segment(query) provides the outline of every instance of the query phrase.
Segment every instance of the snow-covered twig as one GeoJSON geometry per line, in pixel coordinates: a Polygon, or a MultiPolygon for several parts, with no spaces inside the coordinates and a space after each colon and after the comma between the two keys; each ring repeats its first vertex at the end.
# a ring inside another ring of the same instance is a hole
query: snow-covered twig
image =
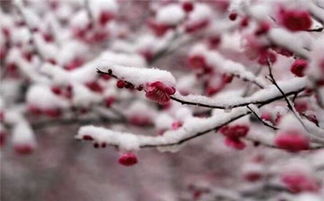
{"type": "Polygon", "coordinates": [[[265,121],[260,117],[259,116],[253,109],[250,109],[252,108],[248,105],[247,107],[259,121],[266,126],[274,130],[278,130],[278,128],[272,125],[265,121]]]}
{"type": "MultiPolygon", "coordinates": [[[[142,148],[163,147],[168,147],[182,144],[190,140],[206,134],[212,131],[217,130],[223,126],[228,124],[242,117],[251,113],[250,109],[244,108],[235,108],[232,112],[228,113],[224,113],[222,116],[216,115],[206,119],[199,119],[189,120],[184,123],[183,127],[175,131],[170,131],[166,132],[163,136],[157,136],[155,137],[131,134],[132,133],[123,133],[114,131],[100,127],[91,126],[87,126],[81,127],[77,136],[75,137],[78,139],[82,139],[86,136],[90,136],[95,142],[108,144],[116,146],[120,148],[129,148],[130,145],[134,149],[142,148]],[[129,140],[126,139],[131,139],[131,143],[129,140]],[[195,121],[194,125],[192,121],[195,121]]],[[[259,107],[263,107],[262,106],[279,99],[284,98],[282,95],[277,96],[273,95],[262,102],[260,102],[259,107]]],[[[286,95],[293,94],[299,91],[299,89],[295,90],[296,91],[285,92],[286,95]]],[[[268,143],[264,144],[270,147],[276,147],[268,143]]],[[[258,142],[262,144],[262,140],[258,142]]],[[[316,146],[312,148],[319,148],[316,146]]]]}

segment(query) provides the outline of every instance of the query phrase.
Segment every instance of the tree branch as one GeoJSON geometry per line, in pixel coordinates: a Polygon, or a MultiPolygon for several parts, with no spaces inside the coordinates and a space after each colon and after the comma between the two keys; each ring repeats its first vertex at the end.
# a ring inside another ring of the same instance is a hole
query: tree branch
{"type": "Polygon", "coordinates": [[[259,115],[250,108],[249,105],[247,107],[254,115],[261,123],[270,128],[274,130],[278,130],[278,128],[272,125],[271,125],[262,119],[261,120],[261,116],[260,118],[259,115]]]}

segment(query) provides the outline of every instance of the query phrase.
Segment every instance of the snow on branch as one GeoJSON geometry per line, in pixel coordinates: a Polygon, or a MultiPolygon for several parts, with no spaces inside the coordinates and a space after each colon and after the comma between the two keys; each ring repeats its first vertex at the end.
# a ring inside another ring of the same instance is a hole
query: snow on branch
{"type": "Polygon", "coordinates": [[[87,126],[81,127],[76,138],[79,139],[93,139],[95,143],[101,143],[110,144],[122,148],[130,147],[128,144],[129,141],[124,141],[125,137],[132,136],[132,139],[138,139],[131,141],[134,143],[132,147],[136,148],[157,147],[163,147],[168,146],[179,145],[187,141],[197,137],[205,134],[218,128],[222,126],[249,113],[248,109],[242,108],[238,108],[233,110],[233,112],[226,114],[222,116],[216,115],[206,119],[202,119],[196,118],[190,119],[184,122],[183,126],[179,129],[175,131],[169,131],[165,132],[163,136],[158,136],[154,137],[148,136],[138,135],[127,133],[122,133],[99,127],[91,126],[87,126]]]}
{"type": "Polygon", "coordinates": [[[278,28],[274,29],[271,29],[268,34],[270,41],[276,45],[283,47],[292,52],[293,52],[300,57],[305,59],[309,58],[309,50],[308,52],[305,48],[305,44],[303,44],[303,40],[300,39],[303,38],[299,35],[291,33],[283,29],[278,28]]]}
{"type": "Polygon", "coordinates": [[[259,77],[256,77],[252,72],[248,71],[246,67],[243,65],[239,63],[226,58],[219,53],[215,52],[217,51],[212,51],[208,50],[206,46],[202,45],[197,45],[199,46],[194,47],[191,52],[190,54],[193,55],[199,55],[203,56],[206,60],[207,65],[212,67],[222,72],[234,75],[237,77],[241,78],[241,79],[249,81],[255,84],[260,88],[263,88],[265,84],[265,80],[259,77]]]}
{"type": "MultiPolygon", "coordinates": [[[[171,94],[172,96],[175,92],[175,86],[176,80],[170,72],[162,70],[151,68],[145,68],[129,67],[114,65],[110,65],[106,66],[105,64],[101,64],[99,68],[97,69],[98,73],[107,74],[118,79],[117,86],[119,88],[123,88],[123,87],[131,89],[135,89],[139,91],[144,90],[146,94],[146,97],[152,100],[161,104],[165,104],[169,102],[171,94]]],[[[105,63],[105,61],[102,62],[105,63]]]]}
{"type": "MultiPolygon", "coordinates": [[[[270,99],[281,97],[282,95],[273,84],[265,88],[255,92],[252,96],[248,97],[243,97],[237,96],[233,97],[223,96],[225,97],[220,96],[216,98],[211,98],[199,95],[191,95],[183,96],[177,93],[170,98],[183,104],[194,105],[198,106],[203,107],[218,109],[228,109],[238,107],[246,106],[250,104],[260,104],[265,102],[270,99]]],[[[280,86],[284,91],[286,95],[288,95],[300,92],[306,87],[307,83],[307,79],[303,78],[294,78],[287,81],[278,82],[280,86]]]]}
{"type": "Polygon", "coordinates": [[[116,76],[119,80],[124,80],[133,84],[134,86],[135,87],[144,86],[148,83],[158,81],[162,82],[171,87],[175,86],[176,81],[172,74],[171,73],[167,71],[154,68],[147,68],[129,67],[117,65],[108,65],[110,66],[105,65],[105,61],[102,61],[102,63],[98,68],[99,71],[103,72],[107,72],[116,76]]]}
{"type": "MultiPolygon", "coordinates": [[[[162,136],[158,136],[154,137],[150,136],[137,135],[129,133],[125,133],[114,131],[100,127],[92,126],[87,126],[81,127],[76,137],[77,139],[92,140],[97,144],[106,146],[108,144],[116,146],[116,147],[130,151],[140,148],[155,147],[165,147],[179,145],[185,142],[218,129],[223,126],[252,112],[247,107],[239,107],[233,109],[230,113],[222,112],[205,119],[197,118],[189,118],[184,122],[182,127],[177,130],[166,131],[162,136]]],[[[283,98],[282,94],[278,93],[272,86],[264,91],[257,94],[254,98],[254,100],[261,99],[257,101],[258,107],[262,107],[264,105],[279,99],[283,98]]],[[[297,93],[304,88],[291,83],[282,86],[286,93],[286,95],[297,93]]],[[[266,146],[275,146],[268,142],[265,142],[266,146]]]]}

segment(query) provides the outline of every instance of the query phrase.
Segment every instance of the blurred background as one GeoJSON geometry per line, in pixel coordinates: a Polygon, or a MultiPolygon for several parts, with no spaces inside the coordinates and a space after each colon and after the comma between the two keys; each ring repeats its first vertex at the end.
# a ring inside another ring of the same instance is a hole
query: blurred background
{"type": "MultiPolygon", "coordinates": [[[[86,106],[74,105],[69,108],[71,121],[64,121],[60,111],[48,111],[43,117],[31,108],[23,114],[33,130],[33,135],[31,147],[18,151],[10,133],[1,135],[0,162],[1,201],[179,201],[200,200],[231,201],[324,201],[324,150],[301,151],[297,154],[263,146],[256,142],[247,142],[247,147],[241,151],[225,145],[223,136],[214,132],[191,141],[184,145],[179,152],[160,152],[155,149],[145,149],[138,152],[138,164],[131,167],[120,166],[118,150],[109,146],[104,149],[95,149],[92,144],[79,141],[74,138],[80,126],[94,124],[115,130],[131,132],[146,135],[158,135],[163,131],[153,127],[156,116],[163,108],[134,93],[115,91],[111,94],[118,101],[125,99],[119,106],[120,111],[127,112],[135,98],[157,111],[141,119],[128,122],[116,118],[116,114],[111,118],[86,118],[93,108],[91,104],[86,106]],[[282,175],[296,171],[304,172],[285,184],[281,181],[282,175]]],[[[0,112],[19,107],[28,101],[26,97],[28,89],[32,84],[31,78],[26,78],[19,66],[18,58],[11,55],[11,49],[17,48],[26,53],[18,57],[23,58],[38,67],[43,63],[60,66],[64,70],[73,72],[105,51],[134,53],[145,66],[156,66],[171,71],[177,77],[191,73],[195,75],[182,80],[180,88],[184,94],[191,92],[212,96],[225,89],[241,89],[246,80],[234,79],[230,86],[218,86],[225,74],[219,73],[205,82],[206,69],[202,72],[194,68],[201,63],[188,64],[189,49],[196,43],[208,43],[214,51],[222,40],[222,47],[219,51],[228,57],[247,65],[252,72],[258,71],[258,65],[248,57],[255,59],[253,45],[247,52],[237,48],[241,45],[228,21],[228,8],[231,3],[239,1],[219,0],[184,1],[168,0],[116,0],[118,10],[99,17],[100,28],[94,29],[81,17],[77,17],[81,13],[90,19],[96,18],[99,7],[89,11],[88,5],[113,0],[22,0],[20,9],[29,9],[37,14],[40,21],[35,20],[31,17],[23,18],[19,13],[14,0],[0,0],[1,54],[1,74],[0,89],[2,102],[0,112]],[[167,26],[154,21],[159,10],[167,5],[174,4],[182,8],[185,2],[210,8],[212,12],[210,19],[224,19],[221,24],[215,23],[215,27],[226,30],[224,35],[216,31],[217,35],[198,31],[204,29],[207,23],[189,24],[184,23],[188,36],[184,43],[175,43],[175,50],[170,50],[164,47],[160,50],[159,42],[167,38],[176,29],[177,25],[167,26]],[[44,42],[51,44],[61,40],[58,50],[51,52],[51,48],[40,51],[31,39],[35,32],[41,32],[44,42]],[[34,30],[24,21],[31,19],[38,23],[40,30],[34,30]],[[31,34],[22,34],[28,28],[31,34]],[[78,44],[70,46],[70,41],[78,44]]],[[[254,124],[253,134],[269,132],[251,115],[243,119],[254,124]]],[[[196,115],[207,116],[211,114],[209,110],[195,108],[196,115]]],[[[87,86],[94,93],[102,94],[100,87],[93,83],[87,86]]],[[[143,111],[139,110],[136,115],[149,114],[151,110],[143,111]]],[[[115,80],[105,84],[115,89],[115,80]]],[[[12,128],[2,123],[0,131],[12,128]]],[[[287,76],[283,71],[278,71],[276,76],[287,76]]],[[[2,122],[7,118],[1,117],[2,122]]]]}

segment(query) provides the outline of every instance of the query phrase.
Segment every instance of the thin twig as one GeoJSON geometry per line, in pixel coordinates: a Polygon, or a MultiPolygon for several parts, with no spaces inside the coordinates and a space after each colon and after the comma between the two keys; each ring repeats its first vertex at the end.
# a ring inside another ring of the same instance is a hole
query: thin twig
{"type": "Polygon", "coordinates": [[[270,124],[265,121],[260,117],[259,116],[259,115],[248,106],[247,107],[255,116],[260,122],[266,126],[275,130],[278,130],[278,128],[270,124]]]}
{"type": "MultiPolygon", "coordinates": [[[[216,126],[216,127],[199,132],[196,134],[180,140],[179,141],[175,143],[158,144],[145,144],[140,146],[140,148],[145,148],[164,147],[173,146],[183,144],[183,143],[198,137],[206,134],[212,131],[216,131],[222,127],[229,124],[230,123],[247,115],[251,114],[251,111],[247,111],[246,113],[236,116],[220,125],[216,126]]],[[[259,143],[267,147],[272,148],[280,149],[280,148],[274,145],[263,143],[260,141],[253,139],[249,138],[245,138],[250,141],[259,143]]],[[[264,106],[271,102],[272,102],[280,99],[284,97],[283,96],[277,97],[276,97],[269,100],[265,101],[257,106],[259,108],[264,106]]],[[[305,151],[309,150],[318,149],[324,148],[324,146],[318,145],[320,146],[315,146],[308,149],[305,149],[305,151]]],[[[291,94],[297,93],[295,92],[291,92],[291,94]]]]}
{"type": "MultiPolygon", "coordinates": [[[[228,107],[233,108],[239,107],[246,106],[250,104],[262,104],[263,102],[264,101],[247,102],[236,104],[230,105],[230,106],[212,105],[196,102],[189,101],[180,99],[178,97],[172,96],[169,98],[171,99],[178,102],[182,104],[198,106],[203,107],[215,109],[228,109],[228,107]]],[[[109,68],[108,72],[105,72],[99,69],[97,69],[97,73],[102,74],[110,75],[112,77],[116,79],[120,79],[117,76],[113,74],[113,73],[109,68]]],[[[297,93],[295,92],[291,93],[287,93],[288,96],[297,93]]],[[[296,92],[300,93],[299,92],[304,90],[304,88],[301,89],[296,92]]]]}
{"type": "Polygon", "coordinates": [[[268,59],[267,61],[269,73],[269,78],[271,79],[269,79],[275,86],[280,92],[283,96],[284,99],[287,103],[289,109],[294,115],[298,121],[299,121],[306,131],[308,131],[308,130],[304,123],[298,115],[292,103],[287,96],[279,86],[276,81],[273,75],[271,65],[271,63],[268,59]]]}
{"type": "MultiPolygon", "coordinates": [[[[169,97],[173,100],[178,102],[182,104],[198,106],[203,107],[215,109],[224,109],[240,107],[246,106],[250,104],[259,104],[263,103],[263,101],[247,102],[236,104],[234,104],[230,106],[212,105],[205,104],[203,103],[187,101],[188,100],[182,100],[173,96],[169,97]]],[[[285,95],[289,96],[295,93],[296,92],[290,92],[285,95]]],[[[303,88],[299,90],[297,91],[299,92],[304,90],[304,88],[303,88]]],[[[281,97],[281,95],[279,95],[274,98],[278,97],[281,97]]]]}
{"type": "Polygon", "coordinates": [[[307,30],[305,31],[309,32],[322,32],[324,29],[323,27],[317,27],[319,28],[315,28],[307,30]]]}

